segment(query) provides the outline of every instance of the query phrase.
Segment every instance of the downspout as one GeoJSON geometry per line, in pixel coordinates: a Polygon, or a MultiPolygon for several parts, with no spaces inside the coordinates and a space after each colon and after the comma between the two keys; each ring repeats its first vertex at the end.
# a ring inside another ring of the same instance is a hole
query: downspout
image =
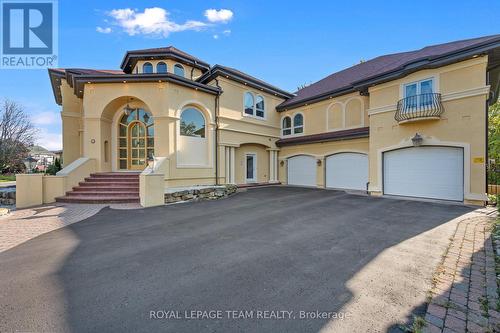
{"type": "Polygon", "coordinates": [[[219,86],[219,82],[217,78],[215,79],[216,85],[219,89],[219,91],[216,96],[215,99],[215,124],[216,122],[215,131],[215,169],[216,185],[219,185],[219,149],[218,145],[219,141],[219,121],[220,105],[220,101],[219,101],[221,93],[223,92],[221,87],[219,86]]]}

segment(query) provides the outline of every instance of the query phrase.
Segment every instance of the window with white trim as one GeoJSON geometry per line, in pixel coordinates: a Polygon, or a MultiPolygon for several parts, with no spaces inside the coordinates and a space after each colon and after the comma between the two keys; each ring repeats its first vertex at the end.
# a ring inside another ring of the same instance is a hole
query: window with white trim
{"type": "Polygon", "coordinates": [[[252,93],[246,92],[244,96],[244,113],[248,115],[254,115],[254,97],[252,93]]]}
{"type": "Polygon", "coordinates": [[[425,106],[431,104],[433,100],[434,86],[434,80],[432,78],[409,83],[404,85],[404,97],[406,106],[411,108],[425,106]]]}
{"type": "Polygon", "coordinates": [[[265,118],[265,104],[264,97],[260,95],[254,96],[254,94],[250,92],[246,92],[244,95],[244,114],[246,115],[255,117],[260,118],[265,118]]]}
{"type": "Polygon", "coordinates": [[[265,111],[264,110],[265,106],[264,102],[264,98],[262,96],[258,95],[256,99],[256,111],[255,115],[258,117],[264,118],[265,111]]]}
{"type": "Polygon", "coordinates": [[[303,127],[304,123],[303,119],[303,115],[299,113],[294,116],[293,125],[293,130],[294,134],[299,134],[303,133],[303,127]]]}
{"type": "Polygon", "coordinates": [[[282,123],[282,135],[284,136],[293,134],[292,133],[291,118],[288,116],[287,116],[283,118],[282,123]]]}

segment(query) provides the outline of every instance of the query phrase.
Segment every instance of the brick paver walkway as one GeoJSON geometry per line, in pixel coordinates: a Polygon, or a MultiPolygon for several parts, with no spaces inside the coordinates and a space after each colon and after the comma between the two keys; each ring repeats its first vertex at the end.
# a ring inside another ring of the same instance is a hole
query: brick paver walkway
{"type": "Polygon", "coordinates": [[[491,210],[484,209],[471,213],[469,217],[458,223],[457,228],[447,251],[443,256],[443,260],[434,277],[431,293],[432,299],[428,307],[425,319],[427,324],[423,332],[500,332],[500,317],[495,266],[495,256],[491,234],[492,224],[496,214],[491,210]]]}
{"type": "MultiPolygon", "coordinates": [[[[0,218],[0,253],[16,246],[40,235],[83,220],[92,216],[108,205],[86,204],[67,204],[63,205],[50,205],[13,211],[9,214],[0,218]]],[[[141,207],[137,204],[115,204],[110,207],[116,209],[134,209],[141,207]]]]}

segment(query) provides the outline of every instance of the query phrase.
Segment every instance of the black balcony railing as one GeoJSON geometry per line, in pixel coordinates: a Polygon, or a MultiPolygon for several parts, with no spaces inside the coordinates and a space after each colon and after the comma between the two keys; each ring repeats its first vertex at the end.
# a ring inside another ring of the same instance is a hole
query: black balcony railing
{"type": "Polygon", "coordinates": [[[444,111],[441,101],[441,94],[437,93],[428,93],[412,96],[407,97],[398,101],[397,106],[397,110],[395,116],[395,120],[399,122],[406,121],[413,119],[433,117],[434,118],[439,117],[444,111]]]}

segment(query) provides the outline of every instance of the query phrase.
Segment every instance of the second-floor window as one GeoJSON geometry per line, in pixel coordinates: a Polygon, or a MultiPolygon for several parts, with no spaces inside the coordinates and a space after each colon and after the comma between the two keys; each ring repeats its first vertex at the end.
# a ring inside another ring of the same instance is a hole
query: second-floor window
{"type": "Polygon", "coordinates": [[[287,116],[283,118],[282,123],[282,136],[291,135],[292,132],[291,119],[289,116],[287,116]]]}
{"type": "Polygon", "coordinates": [[[293,123],[293,130],[294,134],[299,134],[303,133],[303,126],[304,124],[303,119],[303,115],[301,114],[297,114],[294,116],[293,123]]]}
{"type": "Polygon", "coordinates": [[[151,63],[147,62],[145,64],[144,62],[143,69],[143,73],[146,74],[152,74],[153,72],[153,67],[151,63]]]}
{"type": "Polygon", "coordinates": [[[434,90],[434,84],[433,79],[427,79],[419,81],[410,83],[404,85],[404,92],[405,106],[408,108],[414,108],[428,105],[432,103],[434,90]]]}
{"type": "Polygon", "coordinates": [[[245,115],[258,117],[259,118],[264,118],[265,116],[265,102],[263,97],[259,95],[255,96],[250,92],[246,92],[244,96],[244,111],[245,115]]]}
{"type": "Polygon", "coordinates": [[[184,67],[183,66],[179,64],[175,64],[174,67],[174,74],[179,76],[184,77],[185,75],[184,71],[184,67]]]}
{"type": "Polygon", "coordinates": [[[167,72],[167,64],[163,62],[159,62],[156,67],[157,69],[157,73],[162,74],[166,74],[167,72]]]}

